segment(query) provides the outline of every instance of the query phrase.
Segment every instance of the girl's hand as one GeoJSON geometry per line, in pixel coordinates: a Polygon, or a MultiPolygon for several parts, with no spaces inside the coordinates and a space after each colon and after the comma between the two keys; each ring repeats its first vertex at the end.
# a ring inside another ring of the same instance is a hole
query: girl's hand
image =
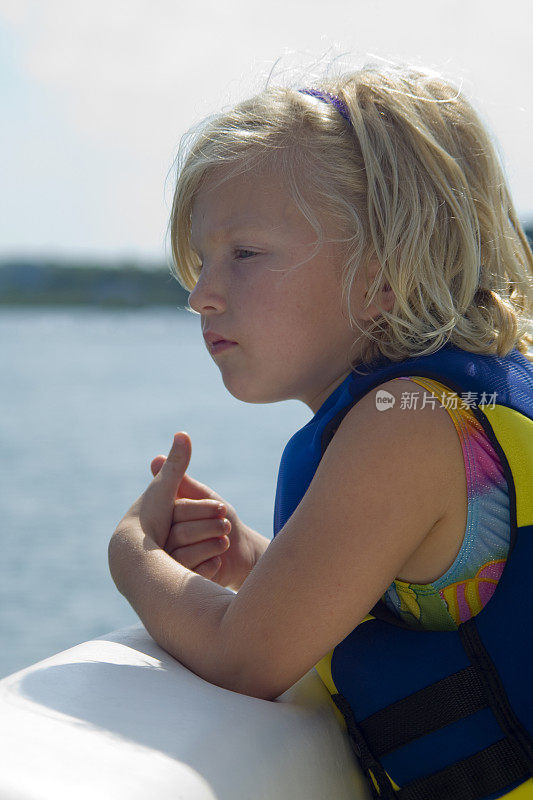
{"type": "Polygon", "coordinates": [[[119,522],[112,537],[126,535],[130,531],[140,531],[150,538],[159,548],[164,549],[168,539],[173,522],[174,503],[190,460],[191,452],[191,441],[189,436],[185,431],[174,435],[172,445],[168,455],[164,460],[164,464],[143,493],[133,504],[119,522]]]}
{"type": "MultiPolygon", "coordinates": [[[[242,523],[233,507],[214,491],[205,485],[185,474],[178,489],[169,536],[164,548],[166,552],[181,564],[220,585],[238,590],[270,541],[242,523]]],[[[158,456],[150,463],[153,476],[158,474],[166,460],[165,456],[158,456]]]]}

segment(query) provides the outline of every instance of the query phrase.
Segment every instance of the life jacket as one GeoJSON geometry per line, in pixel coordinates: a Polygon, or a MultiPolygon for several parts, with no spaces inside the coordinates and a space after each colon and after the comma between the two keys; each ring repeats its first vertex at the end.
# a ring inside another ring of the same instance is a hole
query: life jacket
{"type": "Polygon", "coordinates": [[[473,354],[449,344],[430,355],[394,362],[384,358],[357,368],[329,396],[312,419],[288,441],[283,453],[278,476],[274,515],[274,536],[279,532],[300,502],[333,435],[349,409],[375,387],[395,377],[413,375],[434,378],[461,396],[479,401],[469,405],[500,458],[509,490],[511,522],[511,541],[508,557],[496,590],[481,612],[452,631],[414,630],[379,601],[364,620],[315,666],[330,692],[374,797],[402,800],[480,800],[533,798],[533,471],[533,365],[516,349],[504,357],[473,354]]]}

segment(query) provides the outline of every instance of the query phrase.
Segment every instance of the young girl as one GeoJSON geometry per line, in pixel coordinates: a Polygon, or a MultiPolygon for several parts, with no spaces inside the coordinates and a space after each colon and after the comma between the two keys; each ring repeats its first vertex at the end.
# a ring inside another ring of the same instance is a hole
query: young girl
{"type": "Polygon", "coordinates": [[[190,306],[201,318],[203,335],[230,394],[247,403],[266,403],[297,398],[308,405],[314,417],[288,441],[280,463],[272,542],[249,528],[217,493],[186,474],[192,447],[187,433],[176,434],[169,455],[152,461],[153,481],[120,521],[109,545],[111,576],[159,645],[202,678],[234,691],[273,701],[315,665],[330,693],[375,796],[419,800],[533,797],[533,711],[530,565],[533,554],[533,357],[529,356],[533,260],[491,142],[475,112],[456,88],[428,70],[369,66],[313,88],[271,87],[203,125],[180,164],[171,218],[171,239],[177,278],[190,292],[190,306]]]}

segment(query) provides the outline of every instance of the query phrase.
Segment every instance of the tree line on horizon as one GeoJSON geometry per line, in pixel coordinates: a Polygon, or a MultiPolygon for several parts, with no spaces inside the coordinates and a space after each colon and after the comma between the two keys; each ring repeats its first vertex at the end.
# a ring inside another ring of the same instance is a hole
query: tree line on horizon
{"type": "Polygon", "coordinates": [[[160,265],[125,262],[118,262],[112,265],[72,261],[57,262],[47,259],[27,259],[7,260],[0,264],[0,305],[89,305],[118,308],[123,307],[137,307],[154,305],[183,306],[187,304],[188,294],[172,275],[168,267],[160,265]]]}

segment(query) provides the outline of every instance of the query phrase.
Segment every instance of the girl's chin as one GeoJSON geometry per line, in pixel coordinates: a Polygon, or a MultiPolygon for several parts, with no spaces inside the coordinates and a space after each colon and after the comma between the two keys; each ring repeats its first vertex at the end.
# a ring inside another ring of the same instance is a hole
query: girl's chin
{"type": "Polygon", "coordinates": [[[234,398],[242,402],[253,404],[265,404],[277,402],[287,398],[283,397],[275,396],[269,387],[263,383],[254,385],[251,379],[245,383],[241,380],[232,380],[230,373],[223,372],[222,376],[225,388],[234,398]]]}
{"type": "Polygon", "coordinates": [[[225,382],[226,390],[236,399],[244,403],[261,404],[272,402],[263,395],[252,391],[249,389],[238,389],[225,382]]]}

